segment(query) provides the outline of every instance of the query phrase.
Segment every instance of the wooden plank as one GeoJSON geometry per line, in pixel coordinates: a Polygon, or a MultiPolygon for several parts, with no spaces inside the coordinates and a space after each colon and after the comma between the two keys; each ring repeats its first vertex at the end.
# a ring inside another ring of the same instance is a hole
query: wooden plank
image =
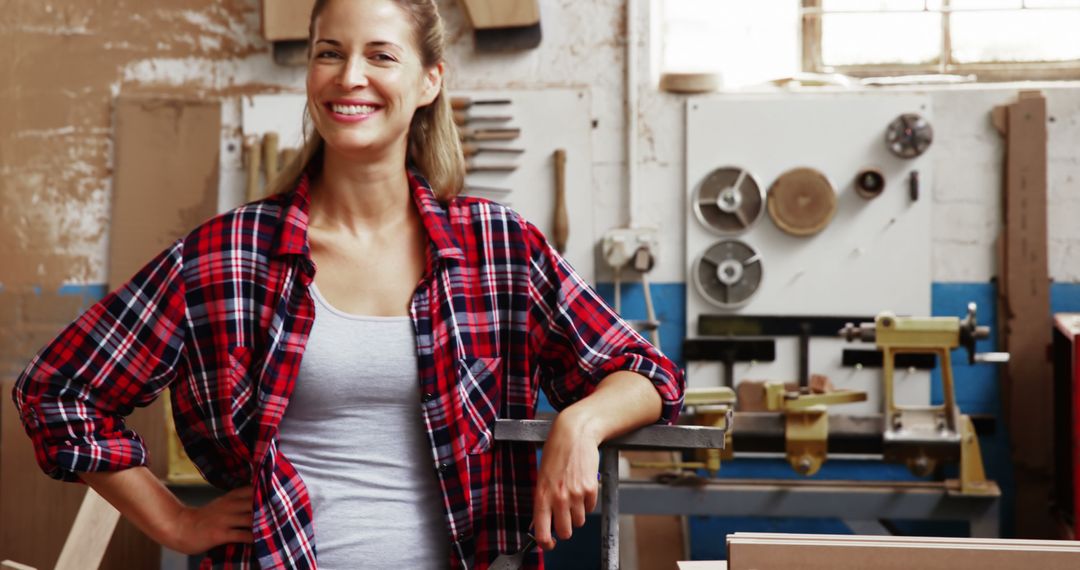
{"type": "Polygon", "coordinates": [[[1069,551],[1080,552],[1080,544],[1058,540],[1014,539],[966,537],[889,536],[872,535],[807,534],[738,532],[731,535],[736,540],[778,540],[783,541],[794,540],[821,543],[899,543],[941,545],[957,544],[962,545],[981,545],[999,547],[1010,547],[1022,549],[1063,549],[1069,551]]]}
{"type": "Polygon", "coordinates": [[[786,568],[845,570],[872,568],[876,570],[896,570],[912,568],[962,570],[992,570],[1030,567],[1045,570],[1061,570],[1076,568],[1080,563],[1080,544],[1061,541],[1028,541],[985,539],[942,539],[910,537],[865,536],[777,535],[737,533],[728,537],[729,563],[730,570],[769,570],[786,568]]]}
{"type": "Polygon", "coordinates": [[[261,16],[263,37],[269,41],[294,40],[308,40],[308,30],[310,17],[315,0],[262,0],[262,7],[261,16]]]}
{"type": "Polygon", "coordinates": [[[537,24],[540,20],[539,6],[537,0],[462,0],[461,4],[473,28],[478,30],[497,28],[523,27],[537,24]]]}
{"type": "Polygon", "coordinates": [[[1022,92],[1018,100],[1008,106],[1007,113],[996,109],[991,117],[998,128],[1004,123],[1006,135],[1004,210],[1004,226],[1000,245],[1002,256],[999,272],[999,309],[1003,348],[1012,355],[1004,371],[1005,412],[1012,439],[1011,447],[1016,480],[1016,534],[1022,537],[1055,538],[1057,533],[1048,506],[1053,480],[1052,368],[1048,357],[1052,326],[1050,315],[1047,222],[1047,115],[1045,98],[1038,92],[1022,92]]]}
{"type": "Polygon", "coordinates": [[[124,282],[148,261],[172,242],[217,213],[219,174],[219,150],[221,134],[221,105],[219,101],[170,99],[142,97],[121,97],[116,104],[116,172],[113,191],[113,207],[110,235],[108,286],[111,290],[124,282]]]}
{"type": "Polygon", "coordinates": [[[99,568],[121,514],[109,503],[91,488],[87,487],[83,501],[59,557],[55,570],[78,570],[99,568]]]}

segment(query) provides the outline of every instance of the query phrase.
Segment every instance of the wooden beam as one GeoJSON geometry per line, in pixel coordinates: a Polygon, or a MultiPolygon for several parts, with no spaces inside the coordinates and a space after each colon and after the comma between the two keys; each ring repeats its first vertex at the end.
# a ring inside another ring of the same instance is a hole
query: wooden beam
{"type": "Polygon", "coordinates": [[[1051,363],[1048,358],[1052,327],[1050,314],[1047,223],[1047,120],[1046,101],[1040,92],[1021,92],[1016,102],[995,109],[990,119],[1006,140],[1005,156],[1003,228],[999,243],[998,283],[1000,336],[1003,348],[1012,355],[1003,375],[1003,405],[1012,443],[1011,448],[1016,480],[1016,535],[1029,538],[1057,538],[1049,506],[1053,479],[1053,409],[1052,404],[1053,388],[1051,363]]]}

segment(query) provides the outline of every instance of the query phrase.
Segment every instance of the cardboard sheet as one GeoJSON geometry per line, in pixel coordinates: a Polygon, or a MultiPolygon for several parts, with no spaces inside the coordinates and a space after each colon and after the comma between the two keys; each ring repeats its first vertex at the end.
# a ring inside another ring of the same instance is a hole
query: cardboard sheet
{"type": "Polygon", "coordinates": [[[117,100],[115,118],[116,162],[109,255],[108,287],[111,291],[126,281],[141,267],[171,243],[217,213],[219,174],[219,151],[221,131],[221,104],[217,101],[183,100],[137,97],[123,97],[117,100]]]}

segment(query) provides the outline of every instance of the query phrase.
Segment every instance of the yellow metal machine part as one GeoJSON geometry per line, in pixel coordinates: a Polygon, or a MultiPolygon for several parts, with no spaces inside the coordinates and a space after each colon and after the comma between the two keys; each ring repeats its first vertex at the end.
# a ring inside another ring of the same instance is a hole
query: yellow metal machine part
{"type": "Polygon", "coordinates": [[[698,462],[648,462],[638,461],[632,462],[632,467],[656,469],[707,469],[713,477],[719,472],[722,460],[731,459],[733,451],[731,426],[727,424],[731,419],[736,397],[735,391],[728,387],[711,387],[707,388],[688,388],[684,397],[684,406],[693,412],[695,424],[710,427],[726,427],[725,442],[725,449],[702,449],[697,451],[698,462]]]}
{"type": "Polygon", "coordinates": [[[780,382],[770,382],[765,385],[766,397],[766,408],[771,411],[783,412],[785,420],[785,441],[786,455],[789,463],[796,472],[808,476],[815,474],[821,467],[827,456],[828,424],[828,405],[865,401],[867,397],[865,392],[845,390],[819,394],[786,391],[784,384],[780,382]]]}
{"type": "Polygon", "coordinates": [[[859,336],[863,340],[875,342],[883,354],[883,374],[885,401],[885,420],[884,447],[886,460],[905,463],[912,472],[919,475],[928,475],[941,460],[960,461],[960,479],[947,482],[950,489],[961,494],[976,495],[1000,494],[996,484],[986,480],[978,440],[970,417],[961,414],[956,402],[951,350],[964,345],[974,354],[974,339],[986,337],[985,327],[976,327],[974,321],[974,306],[970,306],[968,318],[963,320],[955,317],[899,317],[889,312],[879,313],[871,329],[865,323],[856,329],[852,324],[844,330],[849,339],[859,336]],[[895,359],[898,354],[935,354],[940,361],[943,401],[940,405],[918,406],[902,406],[897,404],[894,397],[895,359]]]}

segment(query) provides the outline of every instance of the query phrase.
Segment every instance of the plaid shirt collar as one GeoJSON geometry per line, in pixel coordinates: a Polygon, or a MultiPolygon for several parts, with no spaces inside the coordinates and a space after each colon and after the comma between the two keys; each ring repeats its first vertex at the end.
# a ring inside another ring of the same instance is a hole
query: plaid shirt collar
{"type": "MultiPolygon", "coordinates": [[[[433,245],[433,249],[436,259],[445,258],[463,260],[465,256],[453,233],[446,207],[438,201],[426,180],[417,172],[409,170],[408,177],[413,200],[421,217],[422,223],[433,245]]],[[[309,222],[310,200],[310,174],[304,172],[294,190],[284,197],[286,204],[283,213],[283,220],[274,249],[274,256],[300,255],[310,262],[310,249],[307,230],[309,222]]]]}

